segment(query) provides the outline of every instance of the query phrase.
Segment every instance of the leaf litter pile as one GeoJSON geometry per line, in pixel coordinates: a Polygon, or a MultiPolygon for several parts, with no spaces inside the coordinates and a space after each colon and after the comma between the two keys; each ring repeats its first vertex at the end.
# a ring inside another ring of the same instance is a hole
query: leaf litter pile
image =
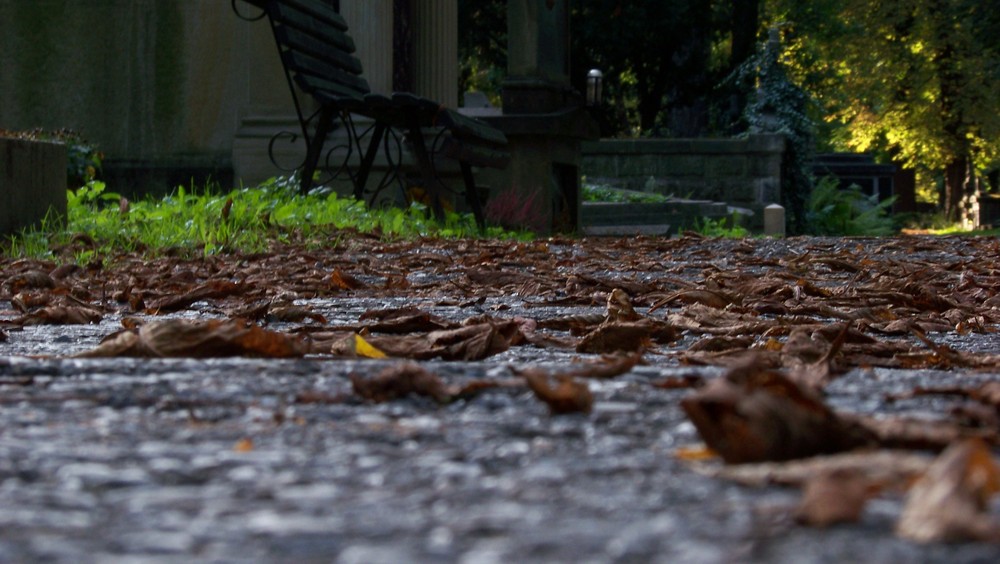
{"type": "Polygon", "coordinates": [[[198,358],[235,356],[333,361],[344,358],[399,359],[377,373],[350,375],[353,392],[361,401],[387,402],[418,395],[443,405],[506,388],[529,390],[553,415],[590,413],[595,401],[587,382],[624,375],[640,365],[719,368],[721,377],[706,369],[649,383],[649,394],[689,389],[679,404],[706,445],[676,452],[695,470],[750,485],[777,484],[801,487],[804,493],[794,518],[803,525],[824,526],[859,520],[867,501],[876,496],[905,496],[897,534],[920,542],[970,540],[1000,542],[1000,525],[990,513],[990,497],[1000,489],[1000,473],[993,452],[1000,442],[1000,381],[976,380],[968,386],[920,387],[883,398],[889,402],[921,396],[960,398],[961,407],[923,419],[841,413],[825,401],[825,388],[847,372],[893,369],[1000,374],[995,334],[1000,320],[1000,242],[991,238],[941,238],[740,240],[631,238],[517,242],[428,240],[397,242],[351,233],[330,249],[277,248],[268,253],[190,259],[119,256],[105,266],[0,258],[0,351],[39,325],[84,325],[119,319],[121,327],[74,357],[198,358]],[[420,362],[430,360],[476,362],[491,359],[509,364],[507,377],[448,383],[420,362]],[[510,362],[514,349],[522,359],[553,350],[561,362],[510,362]],[[346,320],[341,311],[352,303],[377,303],[346,320]]]}

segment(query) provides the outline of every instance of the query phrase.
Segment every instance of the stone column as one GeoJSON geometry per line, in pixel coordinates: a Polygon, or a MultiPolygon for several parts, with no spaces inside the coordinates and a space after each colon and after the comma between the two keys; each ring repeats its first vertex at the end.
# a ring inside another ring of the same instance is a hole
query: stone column
{"type": "Polygon", "coordinates": [[[458,11],[457,0],[415,0],[413,4],[414,89],[415,93],[439,102],[448,107],[455,108],[458,104],[458,11]]]}
{"type": "Polygon", "coordinates": [[[386,94],[392,91],[392,72],[393,4],[392,0],[341,0],[341,13],[350,27],[350,33],[357,47],[356,55],[361,61],[365,77],[373,92],[386,94]]]}

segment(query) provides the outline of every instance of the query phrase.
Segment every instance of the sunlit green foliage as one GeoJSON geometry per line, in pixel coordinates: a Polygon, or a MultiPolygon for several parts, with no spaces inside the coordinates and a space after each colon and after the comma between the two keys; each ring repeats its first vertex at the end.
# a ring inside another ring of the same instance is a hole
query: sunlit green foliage
{"type": "Polygon", "coordinates": [[[786,49],[784,59],[802,85],[823,102],[822,115],[828,124],[828,138],[833,148],[876,153],[916,169],[924,180],[938,175],[944,178],[946,212],[952,214],[968,190],[975,171],[998,165],[1000,158],[1000,44],[996,39],[1000,31],[1000,17],[989,3],[970,0],[860,0],[801,2],[790,0],[767,0],[770,21],[781,26],[786,49]]]}

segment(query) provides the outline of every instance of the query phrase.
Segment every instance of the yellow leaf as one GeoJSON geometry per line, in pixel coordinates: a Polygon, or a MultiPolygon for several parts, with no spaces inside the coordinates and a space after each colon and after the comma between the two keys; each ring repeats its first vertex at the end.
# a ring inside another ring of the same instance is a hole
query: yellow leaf
{"type": "Polygon", "coordinates": [[[359,335],[355,334],[355,352],[358,356],[375,359],[382,359],[387,358],[387,355],[383,352],[370,344],[363,338],[359,335]]]}
{"type": "Polygon", "coordinates": [[[235,443],[233,447],[233,451],[242,453],[251,452],[254,448],[254,444],[252,440],[248,438],[242,438],[235,443]]]}
{"type": "Polygon", "coordinates": [[[694,446],[681,447],[675,450],[674,454],[677,459],[688,461],[701,461],[717,459],[719,455],[714,451],[703,444],[694,446]]]}

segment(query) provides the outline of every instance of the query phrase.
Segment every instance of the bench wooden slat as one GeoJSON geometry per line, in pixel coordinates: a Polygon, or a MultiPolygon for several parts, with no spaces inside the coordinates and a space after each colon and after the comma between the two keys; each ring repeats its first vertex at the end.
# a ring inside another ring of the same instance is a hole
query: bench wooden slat
{"type": "Polygon", "coordinates": [[[338,68],[298,51],[288,50],[281,53],[282,59],[286,66],[298,74],[303,74],[341,85],[356,92],[357,97],[362,98],[370,91],[370,87],[366,80],[357,75],[346,72],[338,68]]]}
{"type": "Polygon", "coordinates": [[[337,11],[329,1],[325,0],[282,0],[279,2],[269,2],[279,10],[278,13],[283,13],[285,7],[291,7],[299,12],[316,19],[324,25],[331,26],[336,29],[343,32],[347,32],[349,27],[346,21],[337,11]]]}
{"type": "Polygon", "coordinates": [[[480,140],[484,143],[498,148],[507,147],[507,138],[502,132],[479,120],[461,114],[454,110],[444,108],[436,114],[435,125],[447,128],[457,137],[461,139],[473,139],[480,140]]]}
{"type": "Polygon", "coordinates": [[[354,75],[361,75],[363,71],[360,61],[354,56],[340,50],[332,49],[326,44],[316,38],[284,25],[276,25],[275,30],[278,40],[285,48],[303,53],[339,68],[354,75]]]}
{"type": "Polygon", "coordinates": [[[350,54],[356,52],[356,46],[352,38],[347,34],[346,29],[339,29],[326,24],[321,20],[311,16],[308,12],[300,11],[288,5],[287,0],[283,2],[271,2],[270,11],[272,23],[289,27],[305,33],[314,37],[324,43],[350,54]]]}
{"type": "Polygon", "coordinates": [[[365,108],[364,94],[339,83],[333,82],[317,76],[306,74],[296,74],[294,78],[296,83],[303,91],[315,97],[325,104],[335,104],[348,111],[362,113],[365,108]]]}

